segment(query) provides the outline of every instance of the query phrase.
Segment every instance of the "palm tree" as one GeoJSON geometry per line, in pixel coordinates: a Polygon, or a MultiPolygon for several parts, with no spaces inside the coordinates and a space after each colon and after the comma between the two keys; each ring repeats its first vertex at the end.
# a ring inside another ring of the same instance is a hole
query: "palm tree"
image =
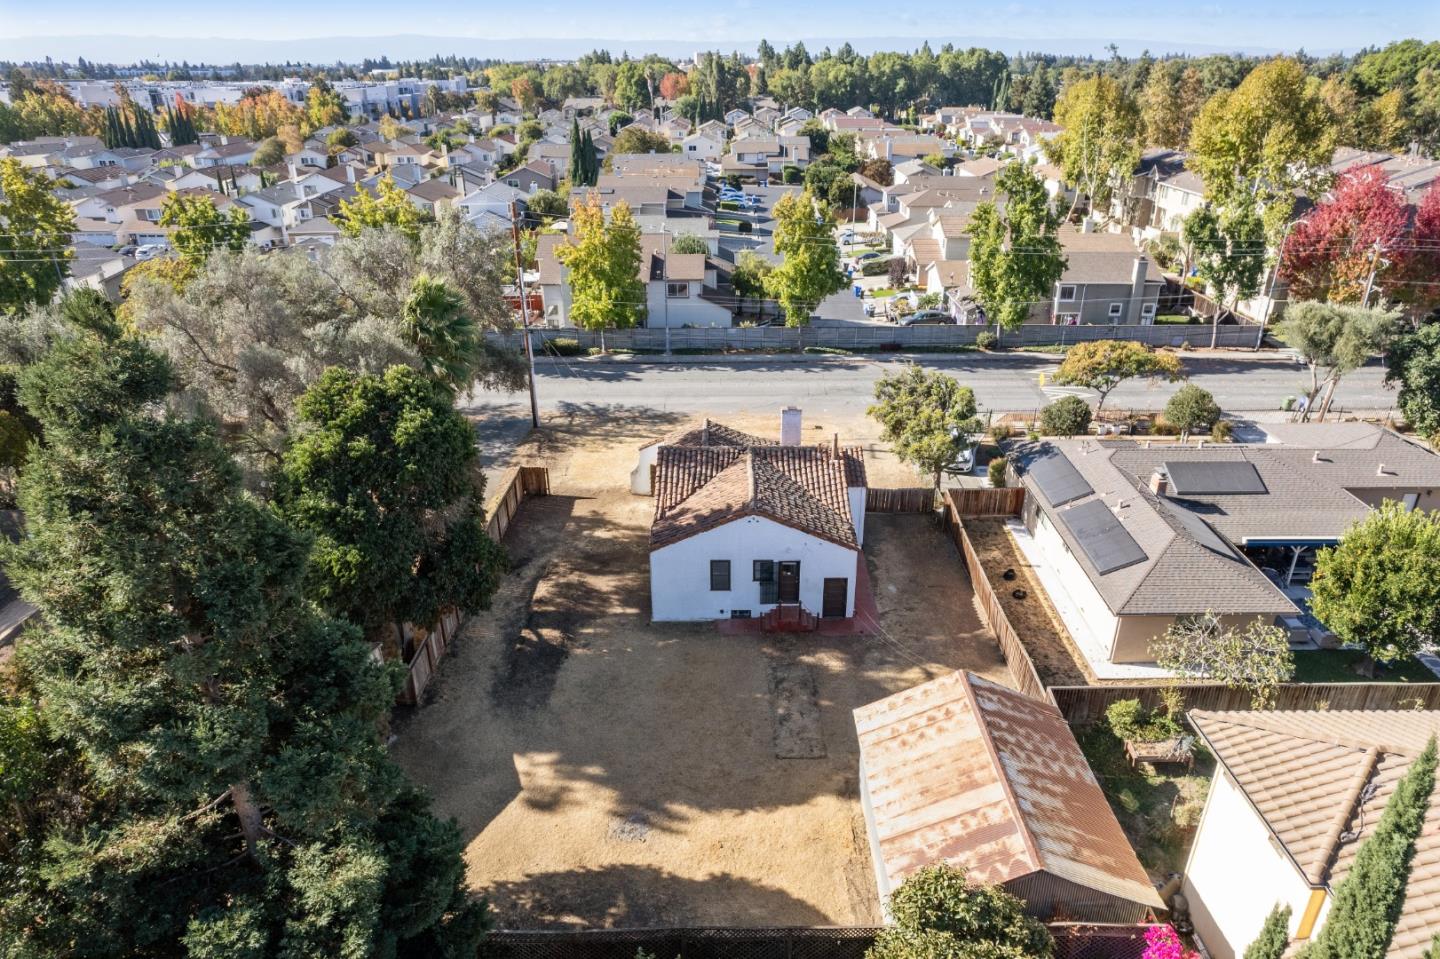
{"type": "Polygon", "coordinates": [[[472,385],[480,344],[478,331],[473,320],[465,310],[461,296],[441,279],[422,273],[412,283],[410,295],[402,310],[402,322],[406,337],[419,353],[427,373],[433,378],[457,393],[472,385]]]}

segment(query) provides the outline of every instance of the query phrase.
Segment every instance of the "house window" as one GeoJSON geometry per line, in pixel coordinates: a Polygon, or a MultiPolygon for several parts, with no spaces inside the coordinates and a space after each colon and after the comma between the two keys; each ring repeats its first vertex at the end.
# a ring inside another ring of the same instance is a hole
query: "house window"
{"type": "Polygon", "coordinates": [[[1146,317],[1153,318],[1156,313],[1156,304],[1152,303],[1147,303],[1142,305],[1141,312],[1142,317],[1146,317]]]}
{"type": "Polygon", "coordinates": [[[1123,309],[1123,302],[1113,302],[1109,304],[1108,314],[1110,318],[1117,319],[1121,317],[1123,309]]]}
{"type": "Polygon", "coordinates": [[[731,587],[731,565],[729,560],[710,560],[710,591],[729,591],[731,587]]]}
{"type": "Polygon", "coordinates": [[[1057,298],[1058,300],[1067,302],[1076,300],[1076,287],[1073,285],[1060,285],[1057,298]]]}
{"type": "Polygon", "coordinates": [[[730,612],[730,619],[752,619],[752,610],[748,609],[732,609],[730,612]]]}
{"type": "Polygon", "coordinates": [[[666,285],[666,294],[668,298],[688,298],[690,295],[690,286],[688,282],[668,282],[666,285]]]}
{"type": "Polygon", "coordinates": [[[759,601],[763,604],[773,604],[778,602],[778,581],[776,563],[772,560],[754,560],[753,565],[753,580],[760,584],[759,601]]]}

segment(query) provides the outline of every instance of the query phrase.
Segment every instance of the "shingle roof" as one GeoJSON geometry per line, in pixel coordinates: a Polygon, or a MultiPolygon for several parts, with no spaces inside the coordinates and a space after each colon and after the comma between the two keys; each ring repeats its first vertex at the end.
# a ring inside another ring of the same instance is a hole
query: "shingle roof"
{"type": "Polygon", "coordinates": [[[1175,511],[1186,504],[1156,497],[1147,487],[1151,469],[1138,473],[1121,469],[1115,459],[1140,452],[1160,459],[1182,455],[1176,448],[1146,450],[1124,445],[1101,444],[1092,440],[1057,440],[1032,444],[1017,451],[1016,461],[1027,489],[1052,517],[1061,518],[1064,510],[1050,503],[1041,487],[1028,476],[1028,465],[1038,457],[1060,452],[1086,481],[1092,491],[1063,505],[1067,508],[1099,500],[1114,512],[1121,525],[1147,556],[1144,560],[1101,575],[1064,522],[1056,522],[1054,526],[1113,613],[1125,615],[1182,615],[1209,612],[1241,614],[1293,613],[1296,607],[1245,557],[1234,550],[1225,555],[1208,546],[1207,524],[1213,525],[1211,515],[1181,516],[1175,511]]]}
{"type": "Polygon", "coordinates": [[[639,448],[644,449],[654,445],[686,446],[691,447],[724,446],[741,447],[775,445],[775,441],[737,430],[707,418],[697,425],[688,425],[677,429],[656,440],[645,443],[639,448]]]}
{"type": "Polygon", "coordinates": [[[960,670],[854,710],[854,718],[883,869],[892,887],[918,868],[940,861],[962,866],[978,881],[1001,884],[1042,870],[1083,886],[1153,908],[1161,903],[1122,831],[1062,714],[1053,706],[960,670]]]}
{"type": "MultiPolygon", "coordinates": [[[[1411,762],[1431,737],[1440,734],[1440,711],[1396,711],[1216,712],[1195,710],[1188,716],[1310,885],[1333,888],[1345,878],[1359,848],[1372,833],[1389,798],[1411,762]]],[[[1440,923],[1440,792],[1434,793],[1417,845],[1404,903],[1387,955],[1388,959],[1420,959],[1440,923]]]]}
{"type": "Polygon", "coordinates": [[[746,516],[761,516],[851,549],[859,548],[849,506],[844,462],[821,447],[772,446],[752,447],[690,447],[662,446],[657,453],[655,490],[656,510],[651,530],[651,549],[662,547],[746,516]]]}

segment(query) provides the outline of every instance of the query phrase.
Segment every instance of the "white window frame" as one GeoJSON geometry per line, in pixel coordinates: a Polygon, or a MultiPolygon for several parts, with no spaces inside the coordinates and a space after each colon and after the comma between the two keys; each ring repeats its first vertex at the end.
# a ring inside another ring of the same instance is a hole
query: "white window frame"
{"type": "Polygon", "coordinates": [[[1057,301],[1062,302],[1075,302],[1077,293],[1077,286],[1073,284],[1059,284],[1057,291],[1057,301]],[[1068,289],[1070,295],[1065,295],[1068,289]]]}
{"type": "Polygon", "coordinates": [[[689,281],[666,281],[666,297],[676,299],[689,298],[691,294],[689,281]]]}
{"type": "Polygon", "coordinates": [[[1119,319],[1123,317],[1124,307],[1124,302],[1111,302],[1108,307],[1108,316],[1112,319],[1119,319]]]}
{"type": "Polygon", "coordinates": [[[1141,311],[1141,316],[1153,318],[1156,314],[1157,310],[1157,305],[1154,303],[1142,304],[1141,311]]]}

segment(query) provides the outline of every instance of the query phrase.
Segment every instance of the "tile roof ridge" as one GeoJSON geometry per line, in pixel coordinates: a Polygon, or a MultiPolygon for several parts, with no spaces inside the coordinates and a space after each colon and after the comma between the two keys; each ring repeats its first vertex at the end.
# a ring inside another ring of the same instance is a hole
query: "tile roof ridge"
{"type": "Polygon", "coordinates": [[[1336,853],[1345,826],[1352,816],[1364,790],[1374,773],[1380,754],[1380,747],[1372,745],[1366,749],[1363,760],[1356,768],[1346,789],[1344,800],[1340,803],[1336,814],[1327,828],[1320,849],[1320,858],[1306,869],[1306,879],[1317,884],[1323,882],[1336,853]]]}

